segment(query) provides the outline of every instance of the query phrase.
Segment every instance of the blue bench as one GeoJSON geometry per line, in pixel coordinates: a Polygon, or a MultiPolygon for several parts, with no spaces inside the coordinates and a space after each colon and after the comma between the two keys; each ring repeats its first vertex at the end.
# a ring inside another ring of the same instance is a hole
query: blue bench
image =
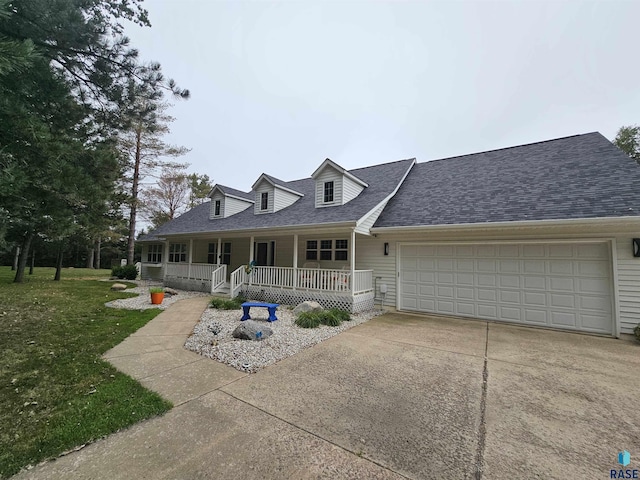
{"type": "Polygon", "coordinates": [[[243,315],[240,321],[243,321],[251,319],[250,314],[250,307],[260,307],[267,308],[269,313],[268,321],[271,322],[278,320],[275,314],[277,308],[279,304],[266,303],[262,302],[246,302],[241,305],[243,309],[243,315]]]}

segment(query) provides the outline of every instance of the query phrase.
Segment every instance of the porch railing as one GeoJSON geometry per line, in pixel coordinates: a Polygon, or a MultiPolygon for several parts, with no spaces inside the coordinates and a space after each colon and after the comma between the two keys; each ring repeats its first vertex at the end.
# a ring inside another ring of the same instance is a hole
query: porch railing
{"type": "MultiPolygon", "coordinates": [[[[245,276],[245,281],[248,285],[287,289],[310,290],[350,293],[352,289],[351,270],[321,269],[309,268],[277,267],[257,266],[252,269],[248,276],[245,272],[245,266],[239,268],[245,276]]],[[[373,270],[355,270],[353,280],[354,284],[353,294],[355,295],[373,290],[373,270]]]]}
{"type": "Polygon", "coordinates": [[[175,278],[200,280],[208,282],[212,282],[212,275],[214,271],[218,269],[221,265],[200,263],[168,263],[166,267],[165,274],[166,277],[171,277],[175,278]]]}
{"type": "Polygon", "coordinates": [[[230,297],[235,298],[239,294],[242,287],[247,281],[247,274],[245,270],[246,266],[243,265],[231,273],[230,278],[230,297]]]}
{"type": "Polygon", "coordinates": [[[227,265],[223,264],[218,266],[212,273],[211,286],[211,293],[215,292],[226,283],[227,269],[227,265]]]}

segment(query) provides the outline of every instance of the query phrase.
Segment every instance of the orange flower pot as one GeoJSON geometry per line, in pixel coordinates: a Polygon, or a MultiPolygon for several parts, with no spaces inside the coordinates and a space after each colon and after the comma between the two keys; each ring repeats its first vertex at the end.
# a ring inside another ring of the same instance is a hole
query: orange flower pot
{"type": "Polygon", "coordinates": [[[161,293],[151,293],[151,303],[154,304],[161,304],[164,298],[164,292],[159,292],[161,293]]]}

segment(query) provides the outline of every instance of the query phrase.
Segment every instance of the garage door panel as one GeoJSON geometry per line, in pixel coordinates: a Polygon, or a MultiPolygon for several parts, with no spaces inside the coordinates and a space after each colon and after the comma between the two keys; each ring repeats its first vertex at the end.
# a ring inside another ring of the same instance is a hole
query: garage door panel
{"type": "Polygon", "coordinates": [[[401,270],[399,306],[404,309],[465,316],[534,325],[612,334],[612,288],[610,250],[607,244],[551,243],[545,244],[491,244],[400,246],[400,263],[401,270]]]}
{"type": "Polygon", "coordinates": [[[564,307],[573,309],[576,308],[576,301],[574,295],[562,294],[553,294],[553,293],[549,295],[550,301],[550,308],[560,308],[564,307]]]}
{"type": "Polygon", "coordinates": [[[497,306],[493,305],[483,304],[479,303],[477,308],[478,316],[482,318],[492,319],[498,319],[497,310],[497,306]]]}
{"type": "Polygon", "coordinates": [[[454,306],[454,302],[442,300],[438,299],[440,300],[437,300],[437,307],[438,313],[447,314],[453,314],[455,313],[454,306]]]}
{"type": "Polygon", "coordinates": [[[551,325],[554,326],[564,328],[571,327],[575,327],[578,325],[576,315],[575,313],[571,312],[551,311],[551,325]]]}
{"type": "Polygon", "coordinates": [[[454,282],[454,273],[450,272],[439,272],[436,277],[438,283],[451,284],[455,283],[454,282]]]}
{"type": "Polygon", "coordinates": [[[500,275],[498,278],[497,286],[501,288],[514,289],[519,289],[521,286],[521,281],[520,276],[512,275],[500,275]]]}
{"type": "Polygon", "coordinates": [[[522,313],[520,308],[506,307],[500,307],[500,316],[501,318],[509,321],[520,322],[522,321],[522,313]]]}
{"type": "Polygon", "coordinates": [[[527,275],[536,274],[546,274],[545,267],[545,262],[541,260],[526,260],[522,262],[522,273],[527,275]]]}
{"type": "Polygon", "coordinates": [[[547,294],[543,292],[544,293],[529,292],[525,290],[523,302],[524,306],[547,306],[547,294]]]}
{"type": "Polygon", "coordinates": [[[475,304],[462,302],[457,302],[455,305],[456,310],[455,313],[456,315],[467,316],[476,316],[475,309],[475,304]]]}
{"type": "Polygon", "coordinates": [[[568,261],[555,260],[548,262],[548,272],[555,275],[574,275],[574,262],[568,261]]]}
{"type": "Polygon", "coordinates": [[[509,303],[521,305],[522,303],[522,295],[520,291],[511,291],[501,290],[499,299],[501,303],[509,303]]]}

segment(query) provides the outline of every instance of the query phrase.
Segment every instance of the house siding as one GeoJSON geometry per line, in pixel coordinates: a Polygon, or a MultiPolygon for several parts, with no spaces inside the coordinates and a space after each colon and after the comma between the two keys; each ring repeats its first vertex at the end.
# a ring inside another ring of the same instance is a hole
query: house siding
{"type": "Polygon", "coordinates": [[[617,278],[618,284],[619,318],[621,333],[633,333],[633,328],[640,323],[640,258],[633,257],[632,250],[632,237],[617,237],[616,242],[617,278]]]}
{"type": "Polygon", "coordinates": [[[364,188],[363,186],[357,183],[344,175],[343,180],[343,204],[345,204],[357,197],[361,193],[364,188]]]}
{"type": "Polygon", "coordinates": [[[228,217],[243,211],[250,207],[252,205],[250,202],[246,202],[233,198],[226,197],[225,200],[224,216],[228,217]]]}
{"type": "Polygon", "coordinates": [[[291,205],[297,201],[301,197],[291,193],[278,188],[274,188],[273,199],[273,212],[275,212],[285,208],[291,205]]]}
{"type": "Polygon", "coordinates": [[[258,214],[273,213],[274,209],[274,187],[270,183],[263,179],[254,189],[255,195],[254,214],[258,214]],[[263,211],[260,209],[261,205],[261,194],[264,192],[268,192],[268,203],[267,210],[263,211]]]}
{"type": "Polygon", "coordinates": [[[361,224],[356,227],[356,233],[365,235],[369,235],[369,230],[374,224],[377,219],[384,209],[387,202],[384,202],[379,206],[370,214],[363,220],[361,224]]]}
{"type": "Polygon", "coordinates": [[[315,204],[316,208],[329,207],[343,204],[343,175],[332,167],[328,166],[316,177],[315,190],[315,204]],[[324,183],[330,181],[334,181],[334,202],[329,204],[324,204],[324,183]]]}

